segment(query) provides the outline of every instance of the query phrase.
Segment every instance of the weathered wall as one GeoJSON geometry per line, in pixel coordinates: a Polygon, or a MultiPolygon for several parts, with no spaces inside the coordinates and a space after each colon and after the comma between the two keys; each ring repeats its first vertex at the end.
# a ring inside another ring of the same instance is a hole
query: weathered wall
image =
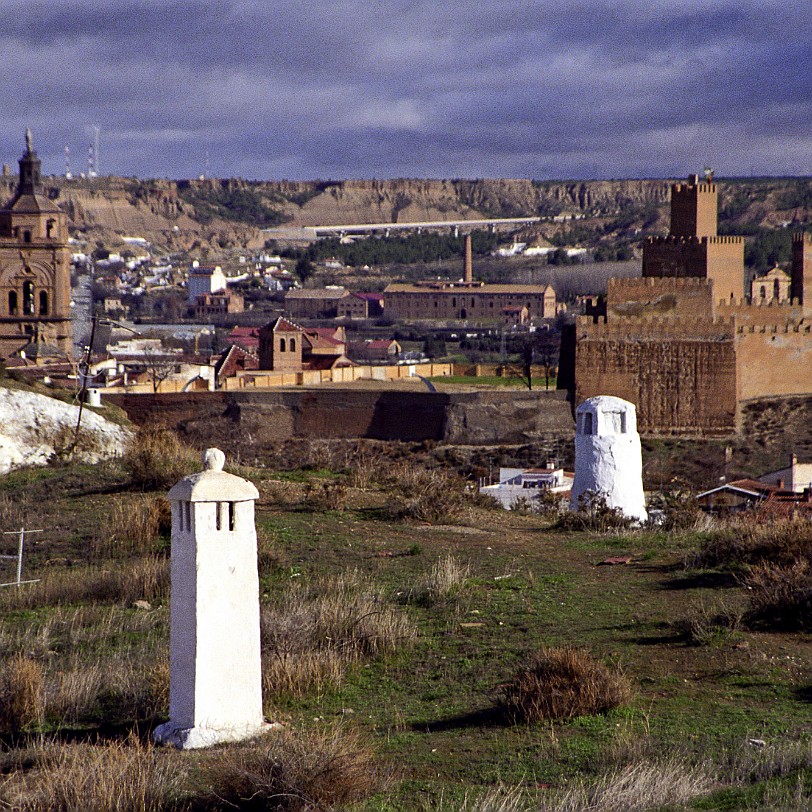
{"type": "Polygon", "coordinates": [[[206,436],[207,427],[248,437],[261,444],[281,441],[291,437],[330,438],[362,438],[409,441],[435,440],[459,444],[514,443],[531,442],[540,438],[571,434],[573,427],[571,409],[564,393],[550,391],[444,393],[338,389],[325,389],[197,394],[135,395],[108,396],[110,401],[122,407],[136,423],[144,425],[160,422],[189,431],[200,437],[206,436]]]}
{"type": "Polygon", "coordinates": [[[670,323],[666,320],[641,321],[633,320],[617,320],[611,324],[589,324],[586,320],[579,325],[576,341],[576,404],[594,395],[616,395],[637,405],[639,430],[646,433],[700,435],[718,435],[735,431],[737,418],[737,374],[733,324],[723,322],[670,323]]]}
{"type": "Polygon", "coordinates": [[[618,317],[652,316],[650,317],[677,316],[681,318],[713,317],[713,285],[709,280],[702,278],[676,278],[670,277],[660,278],[649,277],[645,278],[617,278],[608,280],[607,309],[607,319],[612,322],[618,317]]]}
{"type": "Polygon", "coordinates": [[[806,394],[812,392],[812,335],[809,324],[803,327],[785,328],[764,328],[739,333],[736,340],[738,361],[739,397],[743,400],[758,398],[806,394]]]}

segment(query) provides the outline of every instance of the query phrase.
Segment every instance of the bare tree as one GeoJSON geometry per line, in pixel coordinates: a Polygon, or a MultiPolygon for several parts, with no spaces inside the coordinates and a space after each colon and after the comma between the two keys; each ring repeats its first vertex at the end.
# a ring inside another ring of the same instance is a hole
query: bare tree
{"type": "Polygon", "coordinates": [[[178,362],[177,357],[173,354],[168,352],[161,347],[150,346],[145,348],[144,353],[144,359],[146,368],[153,388],[153,392],[157,393],[162,382],[166,380],[176,369],[178,362]]]}

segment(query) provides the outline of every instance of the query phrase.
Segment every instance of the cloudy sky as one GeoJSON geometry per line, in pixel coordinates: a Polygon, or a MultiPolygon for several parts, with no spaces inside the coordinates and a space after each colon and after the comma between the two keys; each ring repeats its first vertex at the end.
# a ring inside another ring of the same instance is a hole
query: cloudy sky
{"type": "Polygon", "coordinates": [[[94,126],[100,129],[99,169],[105,174],[184,178],[208,171],[212,176],[275,179],[375,177],[483,177],[586,178],[683,176],[710,163],[719,175],[812,174],[812,14],[807,0],[440,0],[110,0],[3,0],[0,30],[0,161],[17,164],[26,125],[31,127],[45,173],[62,173],[67,144],[76,173],[85,168],[94,126]]]}

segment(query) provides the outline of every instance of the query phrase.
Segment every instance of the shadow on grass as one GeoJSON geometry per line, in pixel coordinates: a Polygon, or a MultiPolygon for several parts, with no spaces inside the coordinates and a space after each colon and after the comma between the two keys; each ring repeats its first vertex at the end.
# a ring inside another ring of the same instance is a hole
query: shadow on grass
{"type": "Polygon", "coordinates": [[[411,729],[416,732],[431,733],[458,730],[469,728],[477,728],[508,727],[512,725],[511,719],[504,708],[495,706],[439,720],[433,721],[416,722],[411,725],[411,729]]]}
{"type": "Polygon", "coordinates": [[[731,573],[715,571],[711,572],[700,572],[664,581],[660,584],[660,589],[675,591],[691,589],[708,589],[729,588],[739,586],[735,575],[731,573]]]}
{"type": "Polygon", "coordinates": [[[803,702],[812,703],[812,684],[801,686],[795,689],[794,692],[795,698],[803,702]]]}

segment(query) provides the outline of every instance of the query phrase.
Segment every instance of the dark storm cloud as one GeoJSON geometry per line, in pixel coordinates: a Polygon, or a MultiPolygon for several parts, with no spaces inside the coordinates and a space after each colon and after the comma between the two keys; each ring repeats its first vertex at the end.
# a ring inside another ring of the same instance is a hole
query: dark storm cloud
{"type": "Polygon", "coordinates": [[[810,24],[790,9],[770,1],[687,0],[680,4],[658,0],[583,0],[565,5],[551,2],[414,2],[335,0],[310,5],[299,2],[111,0],[9,0],[4,5],[4,25],[0,33],[0,110],[0,147],[5,162],[18,157],[25,125],[32,126],[47,171],[61,172],[63,145],[71,145],[77,170],[83,164],[93,125],[101,128],[100,164],[103,172],[176,177],[202,173],[208,152],[212,174],[249,177],[490,176],[576,177],[683,174],[711,161],[721,173],[812,173],[807,125],[812,101],[810,24]]]}

